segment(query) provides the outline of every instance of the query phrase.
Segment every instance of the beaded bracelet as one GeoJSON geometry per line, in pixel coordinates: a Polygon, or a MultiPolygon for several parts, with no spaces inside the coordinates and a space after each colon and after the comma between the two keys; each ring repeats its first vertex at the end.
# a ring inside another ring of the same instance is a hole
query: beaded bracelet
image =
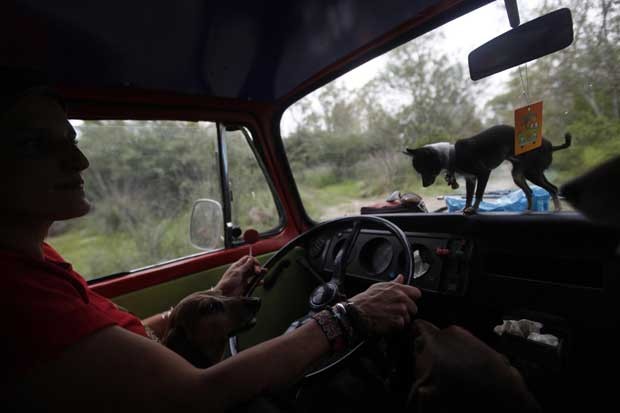
{"type": "Polygon", "coordinates": [[[328,340],[331,348],[332,352],[336,353],[342,351],[347,347],[347,343],[343,329],[332,311],[327,309],[319,312],[310,317],[315,320],[328,340]]]}

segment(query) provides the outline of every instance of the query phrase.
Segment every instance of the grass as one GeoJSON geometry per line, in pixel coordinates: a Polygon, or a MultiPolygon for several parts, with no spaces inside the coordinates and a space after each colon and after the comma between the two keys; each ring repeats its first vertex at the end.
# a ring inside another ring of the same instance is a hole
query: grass
{"type": "Polygon", "coordinates": [[[325,209],[329,207],[351,202],[352,199],[363,198],[362,194],[361,183],[351,180],[346,180],[341,182],[321,187],[316,187],[301,183],[299,184],[299,188],[304,206],[307,212],[310,217],[320,217],[325,209]]]}
{"type": "Polygon", "coordinates": [[[70,231],[61,235],[49,238],[47,242],[60,252],[67,261],[72,263],[73,267],[84,276],[86,280],[111,273],[117,272],[121,270],[115,264],[119,260],[115,257],[120,257],[132,247],[133,241],[127,237],[125,233],[100,234],[96,234],[89,227],[78,230],[70,231]],[[106,255],[107,259],[100,259],[102,253],[106,255]]]}
{"type": "Polygon", "coordinates": [[[365,201],[372,203],[386,199],[392,192],[398,190],[402,193],[412,192],[421,196],[426,200],[434,199],[439,195],[450,195],[455,192],[439,177],[433,186],[426,188],[422,187],[417,177],[412,176],[399,187],[391,188],[376,188],[369,190],[370,186],[361,181],[357,181],[349,179],[321,187],[317,187],[303,182],[298,185],[306,211],[310,217],[319,220],[338,215],[337,210],[342,211],[340,215],[356,213],[359,209],[358,203],[365,201]]]}
{"type": "Polygon", "coordinates": [[[162,220],[156,224],[145,218],[140,229],[132,232],[126,230],[114,231],[102,231],[97,228],[95,217],[90,217],[80,220],[81,228],[71,230],[57,236],[51,237],[47,240],[80,273],[88,280],[101,276],[154,264],[198,252],[188,241],[188,214],[183,214],[177,217],[162,220]]]}

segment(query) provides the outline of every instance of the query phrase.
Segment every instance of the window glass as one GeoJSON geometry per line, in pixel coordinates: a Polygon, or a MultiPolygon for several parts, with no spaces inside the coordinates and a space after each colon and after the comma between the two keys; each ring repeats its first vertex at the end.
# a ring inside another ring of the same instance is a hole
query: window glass
{"type": "Polygon", "coordinates": [[[189,243],[189,221],[193,201],[206,197],[221,202],[221,189],[218,164],[216,124],[208,122],[149,121],[86,121],[72,120],[78,136],[78,145],[90,161],[90,167],[83,172],[86,194],[92,206],[89,214],[78,219],[54,223],[50,231],[48,241],[88,279],[130,270],[201,252],[189,243]]]}
{"type": "MultiPolygon", "coordinates": [[[[543,100],[543,136],[557,147],[564,144],[567,131],[573,136],[570,147],[553,152],[553,162],[544,174],[556,187],[620,152],[620,81],[620,9],[609,2],[559,1],[522,1],[519,6],[522,23],[561,7],[569,7],[572,13],[575,33],[574,43],[566,49],[475,82],[469,78],[468,55],[470,51],[510,29],[503,3],[494,2],[409,42],[329,83],[291,106],[285,113],[280,126],[287,155],[306,210],[310,217],[319,221],[339,216],[360,213],[360,207],[384,201],[392,191],[412,192],[422,195],[430,212],[447,209],[446,196],[462,196],[465,192],[465,181],[458,177],[459,188],[454,189],[445,181],[443,172],[429,187],[423,187],[421,178],[412,168],[411,158],[401,153],[407,149],[440,142],[454,143],[500,123],[514,126],[514,109],[543,100]]],[[[496,199],[518,188],[513,180],[509,161],[492,170],[484,200],[496,199]]],[[[554,210],[552,201],[546,196],[549,212],[554,210]]],[[[564,211],[571,207],[561,199],[564,211]]]]}
{"type": "Polygon", "coordinates": [[[243,232],[250,227],[261,233],[277,228],[280,224],[280,218],[271,188],[252,150],[249,132],[240,129],[232,131],[226,131],[225,136],[227,147],[227,154],[229,168],[230,186],[232,197],[232,219],[233,225],[239,226],[243,232]]]}

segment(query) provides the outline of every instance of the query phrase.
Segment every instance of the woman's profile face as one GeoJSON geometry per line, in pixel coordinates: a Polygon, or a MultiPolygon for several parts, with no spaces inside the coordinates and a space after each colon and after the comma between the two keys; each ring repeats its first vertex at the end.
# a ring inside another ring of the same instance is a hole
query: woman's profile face
{"type": "Polygon", "coordinates": [[[76,145],[75,132],[58,102],[51,97],[34,95],[22,97],[6,112],[0,115],[0,200],[0,216],[3,220],[27,218],[31,222],[45,222],[73,218],[86,214],[90,207],[85,197],[81,172],[89,166],[88,161],[76,145]]]}

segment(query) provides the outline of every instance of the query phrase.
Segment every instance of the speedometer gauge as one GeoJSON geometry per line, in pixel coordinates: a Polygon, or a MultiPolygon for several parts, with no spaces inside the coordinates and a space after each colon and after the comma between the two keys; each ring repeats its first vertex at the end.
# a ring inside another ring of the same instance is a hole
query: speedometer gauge
{"type": "Polygon", "coordinates": [[[368,272],[374,275],[382,273],[388,269],[392,261],[394,253],[391,243],[386,238],[374,238],[366,243],[362,248],[360,252],[360,265],[368,272]]]}

